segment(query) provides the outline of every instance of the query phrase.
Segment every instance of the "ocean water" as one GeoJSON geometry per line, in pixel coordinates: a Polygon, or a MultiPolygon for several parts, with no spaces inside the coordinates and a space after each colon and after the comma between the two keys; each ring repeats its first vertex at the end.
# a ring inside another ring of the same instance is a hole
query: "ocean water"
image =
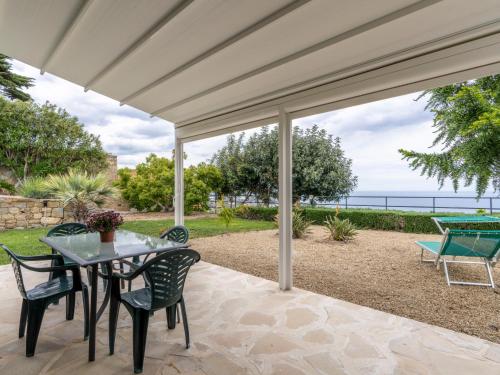
{"type": "MultiPolygon", "coordinates": [[[[447,191],[435,191],[431,192],[427,191],[356,191],[347,200],[347,207],[356,208],[386,209],[393,210],[418,211],[425,212],[455,212],[474,213],[478,209],[483,209],[490,213],[490,211],[500,213],[500,197],[491,192],[478,200],[475,196],[475,192],[460,192],[456,193],[447,191]]],[[[324,202],[317,205],[325,207],[335,207],[337,202],[324,202]]],[[[346,207],[346,200],[341,200],[338,204],[342,207],[346,207]]]]}

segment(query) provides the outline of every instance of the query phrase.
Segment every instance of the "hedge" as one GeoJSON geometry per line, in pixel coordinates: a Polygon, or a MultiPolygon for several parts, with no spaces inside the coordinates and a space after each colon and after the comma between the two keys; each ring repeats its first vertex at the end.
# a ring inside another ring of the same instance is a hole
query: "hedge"
{"type": "MultiPolygon", "coordinates": [[[[413,233],[439,233],[437,227],[432,219],[433,216],[451,216],[462,215],[458,213],[433,213],[406,211],[390,211],[363,209],[340,209],[338,217],[342,219],[348,219],[359,228],[366,229],[386,230],[413,233]]],[[[255,207],[245,206],[236,208],[236,216],[247,219],[272,221],[277,213],[277,207],[255,207]]],[[[304,215],[315,224],[322,225],[327,216],[335,216],[335,209],[325,208],[303,208],[304,215]]],[[[492,223],[484,224],[483,222],[480,229],[500,229],[500,225],[492,223]]],[[[455,228],[472,229],[474,224],[468,224],[467,226],[459,225],[454,225],[455,228]]]]}

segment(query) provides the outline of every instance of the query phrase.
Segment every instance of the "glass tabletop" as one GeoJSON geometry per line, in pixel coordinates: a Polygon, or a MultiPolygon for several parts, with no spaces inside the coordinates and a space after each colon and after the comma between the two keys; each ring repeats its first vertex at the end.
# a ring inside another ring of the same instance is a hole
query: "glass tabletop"
{"type": "Polygon", "coordinates": [[[74,235],[55,237],[43,237],[40,240],[70,259],[83,266],[152,253],[167,251],[186,247],[188,245],[172,241],[125,230],[117,230],[115,233],[115,238],[113,242],[105,243],[101,243],[99,233],[87,233],[74,235]]]}
{"type": "Polygon", "coordinates": [[[488,216],[450,216],[446,217],[432,217],[436,220],[442,223],[491,223],[500,222],[500,217],[488,216]]]}

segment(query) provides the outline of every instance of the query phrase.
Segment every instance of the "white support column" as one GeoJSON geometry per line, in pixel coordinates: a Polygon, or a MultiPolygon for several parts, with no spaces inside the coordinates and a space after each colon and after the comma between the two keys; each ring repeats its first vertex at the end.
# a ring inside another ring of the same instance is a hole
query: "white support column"
{"type": "Polygon", "coordinates": [[[184,225],[184,169],[183,165],[184,159],[183,144],[181,139],[176,136],[175,141],[175,196],[174,200],[175,220],[175,225],[184,225]]]}
{"type": "Polygon", "coordinates": [[[292,129],[290,115],[282,108],[280,108],[279,115],[279,284],[281,290],[290,290],[292,287],[292,129]]]}

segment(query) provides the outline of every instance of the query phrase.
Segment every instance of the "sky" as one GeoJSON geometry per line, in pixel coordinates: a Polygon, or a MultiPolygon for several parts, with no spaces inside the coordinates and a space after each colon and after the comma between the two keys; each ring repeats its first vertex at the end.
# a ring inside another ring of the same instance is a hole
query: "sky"
{"type": "MultiPolygon", "coordinates": [[[[359,177],[357,191],[437,191],[439,187],[435,180],[429,179],[410,169],[407,162],[402,160],[397,150],[403,148],[418,151],[428,151],[434,137],[432,125],[432,114],[424,108],[426,103],[425,99],[416,100],[420,92],[294,120],[293,126],[310,127],[316,124],[335,137],[340,137],[346,156],[353,160],[353,174],[359,177]]],[[[77,116],[87,131],[99,136],[106,151],[118,156],[119,167],[133,167],[144,160],[151,153],[171,157],[174,146],[174,125],[162,119],[153,118],[141,111],[125,105],[121,107],[117,101],[91,91],[85,93],[82,87],[47,73],[40,75],[38,69],[17,61],[13,61],[14,72],[35,78],[35,86],[27,91],[39,103],[49,101],[67,110],[70,114],[77,116]]],[[[185,151],[188,157],[185,164],[190,165],[205,161],[225,143],[226,136],[220,136],[185,144],[185,151]]],[[[446,184],[442,191],[453,191],[451,184],[446,184]]],[[[248,136],[256,130],[246,131],[248,136]]],[[[474,187],[469,187],[464,191],[472,191],[474,187]]]]}

